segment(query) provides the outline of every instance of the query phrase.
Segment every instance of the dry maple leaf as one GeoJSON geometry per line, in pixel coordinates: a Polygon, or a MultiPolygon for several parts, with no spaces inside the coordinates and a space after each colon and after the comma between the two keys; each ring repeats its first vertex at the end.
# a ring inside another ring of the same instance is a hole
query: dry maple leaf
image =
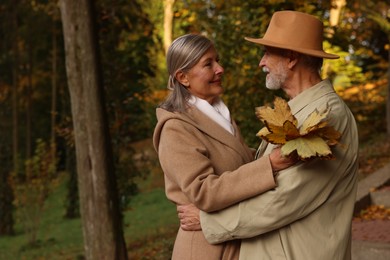
{"type": "Polygon", "coordinates": [[[268,106],[259,107],[255,108],[255,112],[257,117],[264,122],[264,119],[268,123],[277,126],[283,126],[283,125],[285,121],[289,121],[292,122],[296,126],[297,122],[296,118],[292,115],[291,110],[287,102],[283,99],[279,97],[276,97],[274,101],[274,109],[268,106]]]}
{"type": "Polygon", "coordinates": [[[330,146],[338,144],[341,134],[333,128],[329,126],[326,118],[331,108],[327,107],[322,111],[314,111],[306,118],[301,127],[297,127],[298,123],[297,119],[292,114],[287,102],[283,98],[276,97],[274,103],[274,109],[266,106],[256,108],[256,116],[264,123],[265,127],[260,130],[256,135],[273,144],[282,145],[281,151],[285,157],[295,152],[302,161],[314,157],[319,157],[323,159],[334,159],[330,146]]]}

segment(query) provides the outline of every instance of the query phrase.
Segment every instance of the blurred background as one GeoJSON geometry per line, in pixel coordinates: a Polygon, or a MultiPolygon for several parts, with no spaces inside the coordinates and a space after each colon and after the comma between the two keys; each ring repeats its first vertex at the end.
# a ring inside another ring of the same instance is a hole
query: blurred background
{"type": "MultiPolygon", "coordinates": [[[[358,123],[361,148],[359,178],[363,178],[390,161],[390,80],[390,1],[330,0],[326,1],[274,0],[95,0],[94,10],[105,98],[105,107],[107,112],[126,243],[130,259],[169,259],[178,224],[175,207],[165,198],[163,177],[151,140],[156,121],[155,108],[167,95],[165,53],[172,40],[185,33],[202,33],[214,41],[225,70],[223,81],[225,92],[223,97],[249,146],[256,147],[260,141],[255,135],[262,126],[254,114],[255,107],[272,102],[275,95],[285,97],[282,92],[267,91],[264,85],[265,78],[258,65],[263,49],[244,40],[244,36],[255,37],[263,36],[272,14],[280,10],[295,10],[312,14],[325,22],[324,50],[341,56],[339,60],[325,60],[322,76],[331,80],[336,90],[352,110],[358,123]]],[[[65,58],[63,26],[58,2],[54,0],[1,0],[0,5],[0,244],[0,259],[84,259],[82,230],[80,218],[74,134],[65,58]]]]}

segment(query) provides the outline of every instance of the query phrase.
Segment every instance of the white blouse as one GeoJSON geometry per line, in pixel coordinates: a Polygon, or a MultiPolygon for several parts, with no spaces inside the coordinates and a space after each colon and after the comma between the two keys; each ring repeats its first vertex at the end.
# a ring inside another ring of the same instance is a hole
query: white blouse
{"type": "Polygon", "coordinates": [[[235,135],[233,126],[231,122],[230,112],[228,108],[220,98],[215,102],[211,105],[210,103],[205,100],[192,95],[190,99],[189,98],[189,103],[193,105],[225,129],[233,135],[235,135]]]}

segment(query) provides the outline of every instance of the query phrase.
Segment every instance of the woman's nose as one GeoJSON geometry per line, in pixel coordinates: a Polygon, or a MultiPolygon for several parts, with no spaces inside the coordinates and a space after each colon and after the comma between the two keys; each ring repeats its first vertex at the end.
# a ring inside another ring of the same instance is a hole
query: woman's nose
{"type": "Polygon", "coordinates": [[[224,68],[220,65],[218,64],[217,68],[216,69],[215,74],[219,75],[217,74],[223,74],[224,72],[224,68]]]}

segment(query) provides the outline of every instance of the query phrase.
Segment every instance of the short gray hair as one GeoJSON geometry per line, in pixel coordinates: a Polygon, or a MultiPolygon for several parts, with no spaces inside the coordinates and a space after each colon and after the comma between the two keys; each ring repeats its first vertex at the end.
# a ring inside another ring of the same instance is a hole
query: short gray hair
{"type": "Polygon", "coordinates": [[[318,72],[319,73],[323,65],[323,58],[319,57],[310,56],[310,55],[301,54],[303,64],[309,68],[311,68],[314,72],[318,72]]]}
{"type": "Polygon", "coordinates": [[[319,57],[312,56],[307,54],[305,54],[292,50],[279,48],[273,47],[268,47],[266,48],[272,49],[278,52],[280,56],[286,57],[290,57],[290,55],[294,53],[295,54],[299,55],[302,64],[308,69],[316,73],[320,73],[320,71],[323,65],[323,58],[319,57]]]}
{"type": "Polygon", "coordinates": [[[207,37],[196,34],[186,34],[175,39],[170,46],[168,50],[166,60],[169,76],[167,88],[172,91],[166,99],[160,106],[160,107],[173,112],[184,112],[187,107],[187,102],[190,97],[189,91],[177,80],[175,76],[177,72],[181,71],[185,72],[188,71],[197,64],[203,55],[214,45],[207,37]]]}

